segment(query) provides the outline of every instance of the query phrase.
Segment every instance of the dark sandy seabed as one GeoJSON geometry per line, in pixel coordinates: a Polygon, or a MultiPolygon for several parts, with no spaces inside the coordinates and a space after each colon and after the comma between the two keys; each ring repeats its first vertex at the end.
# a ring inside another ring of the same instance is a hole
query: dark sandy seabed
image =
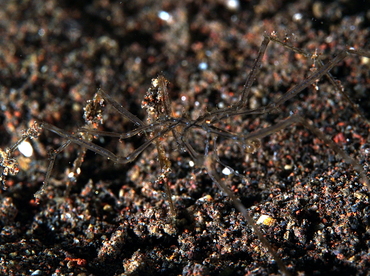
{"type": "MultiPolygon", "coordinates": [[[[233,9],[230,1],[111,1],[107,0],[85,1],[18,1],[6,0],[0,2],[0,132],[0,145],[3,149],[15,143],[25,129],[36,120],[48,122],[70,132],[84,125],[83,108],[99,87],[144,121],[145,113],[141,108],[141,102],[154,77],[162,72],[170,82],[172,109],[194,119],[205,111],[236,103],[265,33],[276,31],[278,37],[310,53],[319,52],[326,63],[348,45],[369,51],[370,1],[240,1],[239,6],[233,9]]],[[[88,152],[76,184],[72,186],[69,195],[65,194],[68,173],[80,148],[73,144],[58,155],[49,186],[38,205],[33,194],[40,190],[48,165],[48,150],[61,146],[63,139],[45,130],[39,138],[30,141],[35,153],[30,159],[17,152],[21,170],[17,175],[7,179],[7,189],[0,192],[0,275],[266,275],[279,274],[278,267],[229,200],[212,182],[203,168],[191,167],[189,155],[178,151],[175,141],[169,137],[163,140],[173,166],[169,179],[178,217],[176,224],[172,221],[164,194],[164,187],[154,182],[161,171],[154,145],[128,166],[116,164],[92,152],[88,152]]],[[[230,177],[225,181],[249,209],[255,221],[263,214],[271,218],[259,226],[293,275],[370,275],[370,217],[369,192],[359,181],[358,173],[304,127],[295,125],[264,138],[260,150],[246,157],[231,141],[220,139],[218,152],[222,161],[239,172],[244,177],[230,177]]],[[[311,86],[270,114],[225,120],[224,127],[231,131],[245,133],[272,125],[295,112],[309,119],[368,171],[370,158],[369,129],[369,114],[370,60],[352,55],[332,70],[332,74],[343,83],[344,89],[363,111],[364,116],[359,116],[344,98],[325,80],[318,83],[318,92],[311,86]]],[[[272,42],[263,60],[263,65],[250,95],[249,106],[256,107],[271,102],[309,74],[312,62],[272,42]]],[[[96,143],[119,154],[126,155],[142,144],[146,137],[136,137],[120,142],[112,138],[99,138],[96,143]]],[[[101,130],[123,132],[133,129],[132,124],[107,107],[101,130]]],[[[194,131],[189,140],[198,149],[204,148],[205,136],[194,131]]]]}

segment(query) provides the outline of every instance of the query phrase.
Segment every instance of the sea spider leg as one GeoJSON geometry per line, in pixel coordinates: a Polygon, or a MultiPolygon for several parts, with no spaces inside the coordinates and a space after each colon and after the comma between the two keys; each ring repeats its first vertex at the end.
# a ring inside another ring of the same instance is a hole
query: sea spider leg
{"type": "MultiPolygon", "coordinates": [[[[208,120],[212,125],[222,120],[233,116],[242,115],[262,115],[276,110],[278,107],[298,94],[303,90],[313,84],[319,79],[325,75],[334,86],[336,90],[340,92],[348,99],[349,97],[343,90],[330,73],[330,70],[342,61],[348,56],[352,54],[360,56],[369,57],[370,59],[370,53],[362,50],[355,49],[351,47],[341,51],[336,57],[325,64],[318,58],[319,68],[312,74],[296,85],[292,87],[279,98],[270,104],[254,109],[246,109],[248,96],[261,66],[262,59],[269,43],[272,41],[276,42],[286,47],[307,57],[311,56],[299,49],[289,45],[279,40],[274,34],[270,35],[265,34],[264,39],[261,44],[259,52],[246,82],[244,86],[242,94],[238,104],[227,108],[217,110],[204,115],[197,119],[198,122],[203,121],[203,122],[208,120]]],[[[349,100],[352,107],[360,114],[363,114],[361,112],[353,101],[349,100]]]]}
{"type": "Polygon", "coordinates": [[[126,117],[127,118],[137,126],[142,126],[146,125],[146,124],[130,112],[116,101],[110,96],[101,89],[99,89],[97,93],[109,104],[120,114],[124,117],[126,117]]]}
{"type": "MultiPolygon", "coordinates": [[[[270,108],[274,108],[275,106],[279,106],[288,100],[295,96],[308,86],[312,84],[323,76],[326,75],[337,90],[343,94],[348,101],[349,97],[345,94],[335,81],[330,73],[331,69],[345,59],[349,55],[353,54],[366,57],[370,57],[370,53],[364,51],[358,50],[353,49],[355,48],[350,47],[349,49],[343,50],[332,60],[325,64],[319,59],[320,68],[314,73],[299,84],[290,89],[281,97],[276,101],[273,104],[270,108]]],[[[360,114],[362,114],[353,102],[349,100],[353,108],[360,114]]],[[[271,36],[271,40],[278,42],[285,46],[285,44],[277,39],[271,36]]],[[[288,48],[293,49],[298,49],[291,46],[288,48]]],[[[302,50],[301,53],[305,53],[302,50]]]]}
{"type": "Polygon", "coordinates": [[[77,132],[81,132],[82,133],[86,132],[95,135],[99,136],[112,137],[118,138],[121,140],[131,138],[142,133],[152,132],[158,128],[162,128],[170,126],[172,124],[179,124],[181,123],[181,119],[169,118],[164,121],[161,121],[154,123],[146,125],[140,126],[130,131],[123,133],[95,130],[96,129],[91,129],[84,127],[78,129],[77,132]]]}
{"type": "Polygon", "coordinates": [[[322,131],[312,125],[309,120],[306,119],[299,115],[294,115],[274,125],[251,133],[247,135],[235,135],[209,127],[209,135],[213,135],[213,143],[214,145],[213,152],[209,153],[208,147],[209,145],[207,142],[207,147],[203,162],[203,167],[205,167],[211,179],[232,201],[236,209],[240,211],[250,226],[251,226],[261,242],[267,249],[277,263],[281,272],[285,275],[289,275],[285,265],[267,240],[250,215],[247,209],[240,200],[230,189],[219,176],[215,167],[215,163],[219,163],[222,164],[217,154],[217,150],[216,141],[219,136],[230,138],[231,135],[234,141],[239,141],[243,149],[247,152],[254,152],[260,145],[258,141],[262,138],[277,132],[294,124],[301,124],[329,146],[335,153],[339,155],[348,163],[354,167],[359,173],[366,186],[369,187],[369,180],[367,177],[365,172],[360,164],[346,153],[335,143],[326,137],[322,131]]]}
{"type": "MultiPolygon", "coordinates": [[[[196,120],[183,131],[185,132],[192,127],[199,127],[201,124],[206,132],[214,134],[214,141],[220,136],[239,141],[244,149],[248,149],[250,143],[287,127],[293,124],[301,124],[322,140],[337,154],[353,167],[360,174],[360,178],[367,187],[370,188],[370,183],[364,170],[357,160],[353,159],[347,154],[335,143],[326,137],[324,133],[314,126],[300,115],[294,115],[272,126],[252,133],[247,135],[240,135],[229,133],[221,129],[216,128],[212,125],[218,122],[222,119],[238,115],[264,114],[272,111],[299,93],[304,89],[313,84],[325,74],[334,86],[336,90],[341,91],[339,84],[335,82],[330,72],[330,70],[349,55],[354,54],[366,56],[370,54],[350,48],[339,53],[339,55],[325,65],[320,59],[320,68],[304,80],[290,89],[282,96],[272,103],[263,107],[251,110],[245,110],[247,98],[255,78],[258,73],[262,57],[270,40],[274,40],[270,36],[266,36],[261,45],[260,51],[244,87],[240,102],[236,106],[221,110],[215,111],[200,117],[196,120]]],[[[265,239],[241,202],[222,181],[215,171],[214,164],[216,162],[221,163],[216,154],[208,155],[208,151],[209,143],[206,144],[205,156],[203,160],[203,165],[207,170],[211,178],[232,200],[235,206],[243,215],[247,221],[255,230],[261,241],[266,247],[277,262],[281,271],[286,274],[288,274],[285,266],[270,245],[265,239]]],[[[190,145],[186,145],[188,150],[193,151],[190,145]]],[[[352,102],[351,103],[355,110],[358,110],[352,102]]],[[[217,150],[215,146],[214,153],[217,150]]],[[[190,155],[196,156],[194,153],[190,155]]]]}
{"type": "Polygon", "coordinates": [[[260,46],[259,51],[251,70],[245,83],[243,89],[241,97],[239,102],[236,106],[237,109],[246,108],[247,102],[248,97],[253,84],[259,71],[258,69],[261,67],[262,59],[269,43],[271,39],[267,36],[264,36],[264,40],[262,42],[260,46]]]}
{"type": "MultiPolygon", "coordinates": [[[[147,120],[149,124],[158,121],[161,117],[168,118],[172,117],[172,111],[171,107],[167,88],[168,82],[161,74],[157,78],[152,80],[152,86],[148,90],[142,102],[142,108],[145,108],[147,111],[147,120]]],[[[168,180],[168,176],[171,171],[171,163],[169,159],[166,154],[166,151],[164,145],[161,141],[165,138],[155,139],[155,145],[157,149],[158,158],[160,163],[161,173],[158,178],[156,182],[163,183],[164,181],[165,189],[170,207],[170,211],[174,219],[176,217],[176,213],[172,199],[172,195],[170,191],[168,180]]],[[[171,131],[174,137],[178,142],[177,135],[174,127],[171,131]]],[[[149,134],[149,138],[155,136],[158,132],[157,130],[155,130],[149,134]]],[[[163,130],[163,126],[159,131],[159,132],[163,130]]]]}
{"type": "MultiPolygon", "coordinates": [[[[50,161],[48,166],[43,184],[40,190],[35,194],[35,199],[40,200],[42,195],[46,189],[50,181],[51,173],[55,163],[56,157],[62,151],[74,141],[73,139],[68,139],[67,137],[78,139],[87,143],[91,142],[95,136],[87,132],[78,132],[79,136],[75,136],[44,122],[40,124],[40,129],[43,128],[47,129],[67,139],[67,141],[63,144],[56,150],[52,150],[49,154],[49,159],[50,161]]],[[[84,109],[85,128],[92,130],[97,129],[98,125],[103,124],[102,113],[103,100],[99,94],[96,94],[93,100],[89,100],[86,105],[84,109]]],[[[68,197],[68,195],[72,186],[77,180],[77,178],[80,173],[80,168],[84,160],[86,153],[87,147],[81,146],[77,157],[73,163],[72,171],[68,175],[68,179],[66,184],[67,188],[65,193],[68,197]]]]}
{"type": "MultiPolygon", "coordinates": [[[[165,120],[172,117],[172,112],[168,94],[167,86],[168,82],[163,76],[159,75],[156,79],[153,79],[152,83],[142,104],[142,107],[147,109],[149,127],[142,121],[118,103],[101,89],[98,91],[99,95],[111,105],[112,105],[115,110],[124,117],[126,117],[135,124],[138,128],[130,133],[119,135],[120,139],[127,138],[135,133],[145,132],[149,138],[156,138],[154,139],[149,139],[150,143],[146,142],[144,144],[143,151],[151,142],[155,143],[161,168],[161,173],[157,180],[160,182],[164,182],[166,192],[170,206],[170,211],[175,218],[175,210],[168,184],[168,175],[171,170],[171,165],[163,145],[159,140],[166,134],[162,131],[169,121],[174,121],[172,120],[165,120]],[[166,119],[162,122],[156,123],[161,120],[161,116],[166,119]]],[[[175,128],[171,128],[171,131],[177,142],[178,139],[175,128]]],[[[134,152],[141,153],[140,147],[134,152]]],[[[137,154],[132,154],[136,159],[137,154]]],[[[105,134],[102,132],[94,132],[96,133],[105,134]]]]}
{"type": "MultiPolygon", "coordinates": [[[[363,113],[359,108],[357,104],[354,103],[346,92],[340,84],[340,82],[335,80],[329,70],[325,75],[329,80],[334,87],[336,91],[342,94],[345,98],[351,105],[354,110],[357,114],[360,114],[363,119],[367,120],[363,113]]],[[[279,39],[275,36],[274,35],[270,35],[270,40],[271,40],[279,44],[280,44],[286,48],[291,50],[307,58],[313,58],[312,55],[306,52],[301,49],[294,47],[279,39]]],[[[369,57],[370,57],[370,53],[360,50],[354,50],[356,49],[350,47],[346,51],[350,54],[355,54],[360,56],[369,57]]],[[[319,58],[315,58],[315,62],[317,62],[320,69],[324,66],[324,62],[319,58]]]]}
{"type": "MultiPolygon", "coordinates": [[[[274,41],[305,56],[309,56],[305,52],[289,45],[279,40],[273,35],[266,35],[261,45],[260,50],[244,87],[240,102],[235,106],[209,113],[197,119],[193,125],[208,122],[202,126],[209,129],[208,131],[213,132],[225,137],[229,137],[234,135],[216,131],[215,128],[210,126],[218,122],[223,119],[239,115],[261,115],[271,112],[312,84],[325,75],[327,76],[330,81],[334,86],[336,90],[342,91],[339,84],[334,79],[329,71],[349,55],[353,54],[361,56],[370,57],[370,53],[360,50],[349,48],[340,52],[334,59],[325,64],[319,59],[319,68],[312,74],[302,81],[288,90],[288,91],[276,100],[269,104],[258,108],[249,110],[245,109],[247,97],[249,93],[255,78],[258,73],[262,58],[269,42],[274,41]]],[[[363,169],[357,161],[350,157],[334,143],[314,127],[300,119],[300,122],[307,128],[308,128],[327,144],[348,163],[352,165],[359,173],[364,184],[370,189],[370,183],[363,169]]],[[[272,133],[276,131],[276,126],[271,126],[260,133],[272,133]]],[[[351,101],[351,104],[355,110],[358,110],[357,106],[351,101]]],[[[348,97],[344,92],[343,94],[346,98],[348,97]]],[[[278,123],[277,126],[278,126],[285,123],[278,123]]],[[[233,136],[237,137],[238,135],[233,136]]]]}
{"type": "MultiPolygon", "coordinates": [[[[52,170],[55,162],[56,156],[72,143],[79,145],[82,147],[80,154],[74,163],[79,162],[76,166],[78,166],[83,162],[83,158],[87,149],[92,151],[113,161],[113,162],[125,164],[131,162],[137,158],[137,156],[158,139],[177,126],[178,122],[175,122],[166,129],[157,133],[157,135],[148,140],[133,152],[125,157],[121,157],[106,149],[76,135],[67,132],[43,121],[38,127],[40,132],[41,129],[45,129],[54,133],[68,140],[57,149],[52,151],[49,158],[50,161],[48,166],[43,185],[39,191],[35,195],[36,200],[40,200],[47,186],[48,186],[52,170]]],[[[15,174],[19,171],[18,167],[18,163],[16,163],[15,159],[10,159],[10,155],[22,141],[23,141],[31,136],[28,135],[21,138],[11,149],[5,152],[1,150],[0,154],[2,154],[1,165],[5,168],[3,171],[3,176],[6,176],[8,173],[15,174]]],[[[84,129],[86,133],[95,132],[92,130],[84,129]]],[[[141,129],[146,129],[146,126],[141,129]]]]}
{"type": "Polygon", "coordinates": [[[221,163],[217,154],[217,148],[216,144],[217,136],[213,137],[214,148],[213,152],[205,156],[204,163],[203,165],[206,169],[209,176],[222,192],[223,192],[232,200],[233,204],[237,210],[241,213],[247,222],[252,228],[259,239],[263,245],[268,251],[276,262],[281,272],[285,275],[290,275],[285,265],[277,253],[273,248],[262,232],[256,224],[246,208],[241,201],[230,189],[219,176],[216,170],[215,165],[216,162],[221,163]]]}
{"type": "Polygon", "coordinates": [[[1,189],[6,189],[5,181],[6,177],[8,174],[15,175],[19,172],[19,165],[15,158],[13,158],[13,155],[15,151],[21,143],[28,139],[31,139],[36,138],[40,135],[42,128],[36,121],[32,126],[22,133],[22,137],[11,147],[6,149],[5,151],[1,149],[0,150],[0,166],[3,167],[2,173],[0,177],[1,185],[1,189]]]}
{"type": "Polygon", "coordinates": [[[49,184],[52,170],[54,166],[56,157],[59,153],[63,151],[66,147],[70,145],[72,141],[70,140],[68,140],[68,141],[62,144],[59,148],[55,150],[51,150],[49,153],[49,163],[46,174],[44,179],[43,184],[40,190],[34,194],[35,197],[37,201],[41,200],[41,198],[44,193],[44,192],[49,184]]]}
{"type": "Polygon", "coordinates": [[[40,191],[35,195],[39,198],[47,186],[50,178],[52,169],[54,165],[56,156],[72,142],[81,146],[81,149],[73,165],[73,171],[69,174],[73,177],[68,182],[67,193],[71,186],[70,182],[74,182],[84,158],[87,149],[91,150],[101,155],[118,163],[127,163],[133,160],[153,142],[157,140],[164,133],[162,132],[142,145],[138,149],[128,156],[123,158],[116,155],[100,146],[90,143],[95,135],[106,135],[116,137],[115,133],[104,132],[96,130],[98,124],[102,124],[101,107],[104,101],[111,105],[118,113],[127,118],[135,124],[137,128],[130,132],[126,133],[122,133],[118,135],[121,139],[128,138],[143,132],[151,132],[155,129],[175,121],[171,120],[163,123],[155,123],[147,125],[134,115],[118,103],[107,94],[103,90],[99,89],[93,100],[88,102],[87,106],[84,108],[85,112],[84,115],[86,123],[86,126],[78,130],[77,135],[69,133],[45,122],[41,123],[41,127],[55,133],[64,138],[68,141],[59,148],[51,153],[50,162],[48,166],[44,184],[40,191]]]}
{"type": "MultiPolygon", "coordinates": [[[[86,123],[85,126],[88,129],[93,129],[91,130],[97,129],[99,125],[103,124],[102,108],[104,105],[104,101],[98,93],[94,96],[93,100],[89,100],[84,108],[84,114],[83,116],[86,123]]],[[[66,184],[67,188],[65,193],[67,197],[68,196],[71,188],[74,183],[76,183],[78,177],[81,171],[81,167],[85,157],[87,149],[85,147],[81,147],[78,154],[77,158],[74,160],[72,170],[68,175],[68,180],[66,184]]],[[[90,142],[94,139],[94,135],[87,133],[80,133],[79,134],[83,140],[90,142]]],[[[49,178],[45,178],[46,180],[44,183],[44,186],[47,182],[49,178]]],[[[51,169],[49,169],[48,172],[50,174],[51,169]]]]}
{"type": "MultiPolygon", "coordinates": [[[[272,134],[293,124],[301,124],[310,131],[314,134],[326,144],[337,154],[349,164],[358,172],[363,183],[366,186],[370,189],[370,182],[364,170],[360,164],[357,160],[351,157],[344,151],[334,142],[325,135],[321,130],[316,127],[308,120],[297,114],[292,116],[269,127],[264,128],[246,135],[234,135],[233,139],[241,142],[247,145],[252,141],[258,140],[272,134]]],[[[216,131],[210,127],[209,131],[217,135],[230,137],[230,133],[225,134],[225,132],[216,131]]]]}
{"type": "Polygon", "coordinates": [[[126,164],[135,160],[144,150],[150,146],[153,142],[169,132],[173,129],[178,126],[179,122],[176,122],[168,126],[168,128],[161,131],[157,133],[157,135],[144,142],[142,145],[133,152],[128,155],[124,157],[117,155],[110,151],[100,146],[85,140],[84,140],[77,136],[69,133],[48,123],[44,122],[40,124],[41,127],[58,135],[72,142],[73,143],[86,148],[94,152],[111,160],[116,163],[126,164]]]}

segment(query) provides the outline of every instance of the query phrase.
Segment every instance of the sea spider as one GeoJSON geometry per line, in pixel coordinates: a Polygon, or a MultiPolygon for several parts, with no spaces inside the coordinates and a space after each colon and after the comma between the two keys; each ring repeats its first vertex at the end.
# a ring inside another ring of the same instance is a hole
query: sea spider
{"type": "Polygon", "coordinates": [[[152,81],[152,85],[148,91],[141,105],[147,110],[148,118],[146,122],[141,120],[117,102],[100,88],[93,100],[88,102],[85,111],[86,126],[78,129],[75,133],[69,133],[46,122],[36,123],[24,133],[22,137],[13,147],[1,152],[1,164],[3,168],[3,182],[7,174],[15,174],[19,171],[16,160],[12,156],[19,144],[29,138],[36,138],[42,129],[53,132],[65,139],[65,143],[56,150],[52,152],[43,187],[35,196],[40,199],[50,177],[56,155],[72,143],[79,145],[82,149],[74,164],[73,179],[77,176],[87,149],[103,156],[117,163],[125,164],[133,161],[145,150],[154,143],[157,150],[161,171],[157,181],[164,184],[171,211],[172,217],[176,219],[176,212],[167,179],[171,170],[171,164],[166,152],[166,141],[171,134],[176,143],[180,152],[187,152],[196,166],[206,169],[210,178],[222,191],[230,197],[234,205],[242,214],[262,243],[266,247],[277,263],[282,273],[289,274],[285,265],[258,227],[241,201],[231,190],[217,171],[216,164],[226,167],[232,172],[240,177],[240,173],[225,165],[219,158],[218,149],[219,140],[228,140],[233,142],[246,154],[254,153],[260,146],[260,139],[286,128],[293,124],[301,124],[329,146],[333,151],[353,167],[358,173],[363,184],[370,188],[370,183],[364,170],[358,161],[351,157],[308,120],[299,114],[295,114],[271,126],[248,133],[234,133],[227,130],[224,125],[230,124],[230,119],[267,114],[276,111],[285,103],[309,86],[315,86],[318,80],[326,76],[337,92],[342,93],[356,111],[360,113],[357,107],[344,92],[341,86],[330,74],[330,70],[351,54],[370,58],[370,53],[352,48],[341,51],[337,56],[327,63],[322,62],[316,54],[312,55],[292,46],[277,38],[275,34],[264,36],[258,55],[249,74],[238,102],[230,106],[207,112],[197,118],[192,119],[187,116],[174,116],[172,111],[167,89],[168,82],[164,76],[160,75],[152,81]],[[262,59],[271,40],[307,58],[312,58],[315,63],[312,74],[291,88],[277,99],[266,105],[252,109],[248,108],[248,100],[254,82],[261,66],[262,59]],[[121,156],[91,142],[96,136],[104,136],[115,137],[121,140],[130,138],[137,135],[144,135],[146,140],[143,144],[127,156],[121,156]],[[119,114],[133,123],[134,127],[131,131],[123,133],[101,131],[97,128],[102,122],[102,109],[105,104],[112,106],[119,114]],[[196,149],[192,141],[193,132],[201,133],[205,138],[202,152],[196,149]]]}

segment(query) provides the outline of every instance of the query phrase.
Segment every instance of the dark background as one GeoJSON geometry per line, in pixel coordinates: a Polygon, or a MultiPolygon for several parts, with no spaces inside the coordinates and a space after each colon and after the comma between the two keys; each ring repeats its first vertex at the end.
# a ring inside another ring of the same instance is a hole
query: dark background
{"type": "MultiPolygon", "coordinates": [[[[277,37],[312,54],[317,50],[324,62],[328,62],[341,50],[348,46],[369,51],[370,1],[240,1],[238,8],[232,8],[227,0],[211,1],[17,1],[7,0],[0,3],[0,145],[3,149],[14,144],[35,120],[48,122],[70,132],[84,125],[83,108],[99,87],[144,121],[145,115],[141,102],[153,79],[162,72],[169,81],[172,107],[176,113],[195,118],[207,111],[237,102],[264,35],[276,32],[277,37]],[[158,16],[162,10],[170,14],[170,20],[163,20],[158,16]]],[[[231,203],[212,183],[204,169],[190,167],[189,156],[178,152],[175,141],[168,136],[163,140],[172,163],[171,190],[179,216],[175,225],[169,213],[163,186],[154,182],[161,171],[154,146],[129,165],[119,165],[88,151],[77,181],[66,196],[68,176],[80,148],[72,145],[58,155],[50,183],[38,205],[33,194],[40,190],[48,165],[48,150],[58,148],[64,140],[45,130],[39,138],[31,141],[34,151],[32,158],[26,158],[17,152],[21,170],[17,176],[7,178],[6,189],[0,192],[0,274],[7,275],[125,275],[259,275],[278,274],[277,266],[231,203]]],[[[369,253],[370,243],[369,192],[359,181],[357,173],[316,137],[301,126],[292,126],[263,139],[261,148],[254,154],[246,157],[231,141],[220,141],[219,154],[222,161],[244,175],[226,180],[257,220],[263,213],[275,219],[271,225],[260,225],[292,274],[309,275],[366,275],[370,267],[369,253]]],[[[356,113],[348,102],[325,80],[318,82],[319,91],[310,86],[271,114],[225,121],[223,126],[234,132],[244,133],[272,125],[295,112],[308,118],[368,170],[369,154],[369,59],[351,56],[332,70],[332,74],[343,83],[344,90],[362,111],[363,117],[356,113]]],[[[250,108],[269,103],[309,74],[312,62],[275,43],[271,43],[263,60],[263,64],[249,99],[250,108]]],[[[99,138],[96,143],[124,156],[141,145],[145,137],[135,137],[120,143],[112,138],[99,138]]],[[[107,106],[102,130],[127,133],[133,125],[107,106]]],[[[204,149],[205,135],[194,132],[189,139],[199,151],[204,149]]]]}

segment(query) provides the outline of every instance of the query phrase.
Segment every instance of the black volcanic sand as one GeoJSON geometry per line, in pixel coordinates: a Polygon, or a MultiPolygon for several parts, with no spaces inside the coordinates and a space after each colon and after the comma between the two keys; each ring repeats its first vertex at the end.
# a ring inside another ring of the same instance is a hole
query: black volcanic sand
{"type": "MultiPolygon", "coordinates": [[[[0,132],[0,146],[4,149],[14,144],[25,129],[36,120],[50,123],[71,133],[84,124],[83,108],[99,87],[144,121],[146,113],[141,108],[141,102],[154,77],[162,72],[170,82],[171,103],[175,114],[196,118],[205,112],[237,102],[264,35],[275,31],[278,37],[312,54],[317,51],[325,62],[329,61],[341,50],[348,46],[369,50],[370,32],[370,6],[368,1],[244,1],[236,8],[232,8],[230,1],[98,1],[6,1],[0,2],[0,132]]],[[[128,165],[116,164],[88,150],[77,181],[66,195],[68,176],[80,147],[72,144],[57,156],[50,183],[38,205],[33,196],[41,188],[48,165],[48,152],[61,146],[65,140],[47,130],[31,142],[35,154],[29,159],[16,152],[21,169],[17,176],[7,177],[7,189],[0,192],[0,275],[263,275],[280,274],[277,265],[229,200],[212,182],[203,168],[191,167],[189,154],[179,152],[176,142],[169,136],[161,140],[173,165],[169,179],[178,217],[176,221],[170,216],[163,185],[156,182],[160,167],[155,147],[151,147],[128,165]]],[[[235,144],[225,138],[218,141],[218,153],[221,161],[239,172],[241,176],[225,177],[225,181],[249,209],[255,221],[263,215],[271,217],[259,226],[293,275],[367,275],[370,268],[370,217],[369,192],[360,182],[358,174],[317,137],[300,125],[294,125],[262,139],[261,149],[246,157],[235,144]]],[[[350,56],[331,71],[350,97],[359,104],[364,116],[359,116],[344,97],[325,79],[310,87],[269,114],[225,120],[218,126],[233,132],[245,133],[272,125],[294,113],[299,113],[310,120],[367,170],[370,162],[369,117],[370,62],[368,58],[350,56]]],[[[249,107],[257,107],[269,103],[310,74],[312,62],[272,42],[263,59],[263,65],[249,97],[249,107]]],[[[143,135],[119,142],[116,138],[100,137],[94,143],[121,155],[127,155],[146,141],[143,135]]],[[[133,129],[133,124],[107,106],[101,130],[121,133],[133,129]]],[[[206,137],[202,132],[194,131],[186,138],[202,154],[206,137]]],[[[217,165],[220,175],[223,166],[217,165]]]]}

